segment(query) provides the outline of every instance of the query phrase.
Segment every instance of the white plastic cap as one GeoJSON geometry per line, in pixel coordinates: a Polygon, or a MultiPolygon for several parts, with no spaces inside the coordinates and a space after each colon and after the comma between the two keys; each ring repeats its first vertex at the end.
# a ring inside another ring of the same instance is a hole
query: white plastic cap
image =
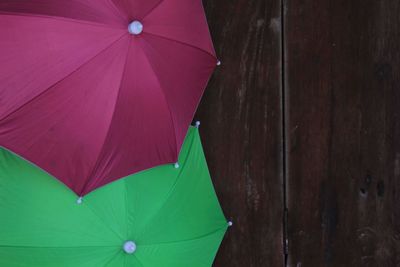
{"type": "Polygon", "coordinates": [[[200,121],[196,121],[195,123],[195,127],[198,128],[199,128],[200,124],[201,124],[200,121]]]}
{"type": "Polygon", "coordinates": [[[222,63],[219,59],[217,62],[217,66],[220,66],[222,63]]]}
{"type": "Polygon", "coordinates": [[[174,165],[174,168],[178,169],[180,166],[178,162],[177,161],[174,165]]]}
{"type": "Polygon", "coordinates": [[[136,251],[137,247],[135,243],[136,242],[130,241],[126,241],[123,246],[123,250],[128,254],[132,254],[136,251]]]}
{"type": "Polygon", "coordinates": [[[140,35],[138,34],[142,33],[143,29],[143,25],[140,21],[136,21],[136,20],[132,22],[131,22],[128,27],[129,34],[130,33],[134,35],[140,35]]]}
{"type": "Polygon", "coordinates": [[[83,197],[79,197],[76,202],[78,205],[82,204],[83,200],[83,197]]]}
{"type": "Polygon", "coordinates": [[[233,225],[233,222],[231,221],[229,221],[228,224],[229,227],[233,225]]]}

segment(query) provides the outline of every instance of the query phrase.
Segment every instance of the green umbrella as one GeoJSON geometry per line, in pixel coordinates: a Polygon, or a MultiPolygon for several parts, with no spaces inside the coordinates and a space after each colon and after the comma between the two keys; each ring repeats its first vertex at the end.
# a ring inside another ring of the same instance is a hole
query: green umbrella
{"type": "Polygon", "coordinates": [[[101,267],[105,266],[172,267],[196,267],[211,265],[228,225],[218,202],[209,174],[197,128],[190,128],[179,158],[180,168],[169,165],[157,167],[122,179],[101,188],[86,196],[80,206],[76,202],[76,195],[66,187],[38,168],[5,150],[0,150],[0,266],[5,267],[101,267]]]}

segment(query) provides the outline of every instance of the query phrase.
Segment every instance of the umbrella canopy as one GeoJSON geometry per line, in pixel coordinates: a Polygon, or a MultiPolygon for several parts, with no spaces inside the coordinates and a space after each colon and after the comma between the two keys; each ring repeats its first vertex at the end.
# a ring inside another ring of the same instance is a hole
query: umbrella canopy
{"type": "Polygon", "coordinates": [[[189,132],[180,156],[182,168],[176,169],[171,166],[160,166],[117,181],[88,194],[80,205],[76,204],[76,197],[71,191],[41,170],[4,149],[0,153],[0,213],[3,217],[0,221],[0,266],[15,267],[31,266],[52,267],[77,267],[122,266],[165,267],[210,266],[228,225],[220,208],[209,174],[197,130],[192,128],[189,132]]]}
{"type": "Polygon", "coordinates": [[[197,0],[63,0],[1,0],[0,8],[0,145],[20,155],[56,177],[81,196],[100,186],[133,173],[162,164],[176,161],[189,125],[209,78],[217,63],[201,1],[197,0]]]}

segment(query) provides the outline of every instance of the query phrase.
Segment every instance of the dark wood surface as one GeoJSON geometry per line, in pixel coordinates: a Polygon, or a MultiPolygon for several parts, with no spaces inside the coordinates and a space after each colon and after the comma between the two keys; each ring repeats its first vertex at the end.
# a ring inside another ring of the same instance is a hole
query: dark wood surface
{"type": "Polygon", "coordinates": [[[219,252],[214,266],[236,266],[345,267],[400,266],[400,142],[400,1],[394,0],[302,0],[217,0],[206,0],[205,6],[217,52],[223,63],[214,74],[196,116],[202,121],[201,132],[206,154],[218,194],[227,217],[233,220],[234,226],[230,228],[219,252]],[[286,237],[288,241],[288,255],[285,263],[283,241],[286,237]],[[287,223],[283,219],[284,208],[288,209],[287,223]]]}
{"type": "Polygon", "coordinates": [[[277,0],[206,0],[205,7],[216,50],[222,64],[216,71],[207,89],[195,119],[201,120],[200,132],[209,166],[219,198],[226,215],[234,224],[228,231],[216,259],[214,267],[246,267],[283,266],[282,243],[282,214],[283,208],[281,135],[280,66],[281,62],[280,53],[280,6],[277,0]]]}
{"type": "Polygon", "coordinates": [[[400,118],[400,0],[331,0],[311,1],[290,0],[285,2],[285,71],[287,154],[287,183],[289,251],[288,266],[299,267],[338,266],[380,266],[385,267],[400,266],[400,118]]]}

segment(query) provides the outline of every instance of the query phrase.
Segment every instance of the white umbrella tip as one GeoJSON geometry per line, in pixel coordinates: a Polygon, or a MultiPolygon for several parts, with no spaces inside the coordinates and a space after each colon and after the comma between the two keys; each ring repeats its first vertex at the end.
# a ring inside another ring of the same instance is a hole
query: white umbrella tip
{"type": "Polygon", "coordinates": [[[180,166],[178,162],[177,161],[174,165],[174,168],[178,169],[180,166]]]}
{"type": "Polygon", "coordinates": [[[79,197],[76,202],[78,205],[82,204],[83,200],[83,197],[79,197]]]}
{"type": "Polygon", "coordinates": [[[126,241],[123,246],[123,248],[124,252],[128,254],[132,254],[136,251],[137,247],[135,243],[136,242],[130,241],[126,241]]]}
{"type": "Polygon", "coordinates": [[[228,225],[230,228],[233,224],[233,222],[231,221],[230,222],[229,220],[228,225]]]}
{"type": "Polygon", "coordinates": [[[131,22],[128,27],[128,30],[130,34],[134,35],[138,35],[142,33],[143,29],[143,25],[140,21],[134,20],[136,21],[131,22]]]}
{"type": "Polygon", "coordinates": [[[196,121],[195,123],[195,127],[198,128],[199,128],[199,127],[201,123],[200,121],[196,121]]]}
{"type": "Polygon", "coordinates": [[[217,62],[217,66],[220,66],[222,63],[219,59],[217,62]]]}

